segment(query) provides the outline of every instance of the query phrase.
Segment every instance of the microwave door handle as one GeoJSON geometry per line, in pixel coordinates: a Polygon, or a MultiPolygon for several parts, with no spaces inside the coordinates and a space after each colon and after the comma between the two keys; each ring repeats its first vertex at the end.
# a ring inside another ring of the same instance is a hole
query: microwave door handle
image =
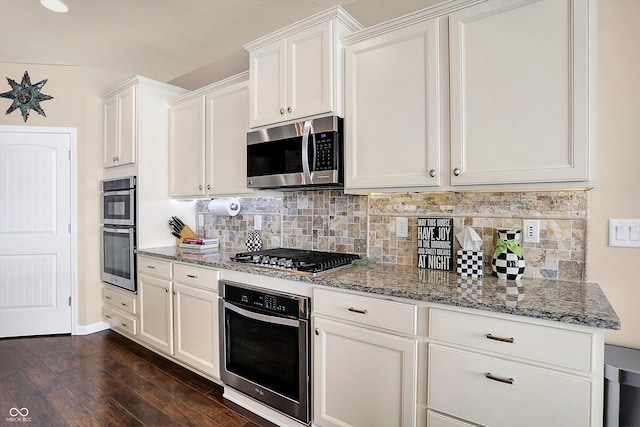
{"type": "Polygon", "coordinates": [[[309,137],[313,135],[313,122],[310,120],[304,122],[303,134],[302,141],[302,162],[304,178],[306,184],[312,184],[311,179],[310,163],[309,152],[309,137]]]}

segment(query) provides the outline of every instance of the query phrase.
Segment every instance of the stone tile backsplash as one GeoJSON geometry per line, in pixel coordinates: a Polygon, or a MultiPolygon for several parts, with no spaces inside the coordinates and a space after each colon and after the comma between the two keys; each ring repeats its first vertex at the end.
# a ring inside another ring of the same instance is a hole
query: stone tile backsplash
{"type": "MultiPolygon", "coordinates": [[[[207,211],[208,200],[200,200],[197,205],[197,215],[204,225],[197,228],[197,234],[218,238],[226,249],[241,251],[246,249],[247,232],[253,230],[255,215],[262,215],[262,248],[287,247],[305,249],[356,253],[385,263],[409,265],[417,265],[417,218],[422,217],[449,217],[454,219],[454,232],[458,233],[466,226],[472,227],[482,237],[485,256],[485,274],[491,274],[490,264],[497,237],[497,230],[501,228],[522,228],[524,219],[540,219],[540,244],[522,243],[526,264],[525,277],[571,280],[585,280],[585,252],[588,194],[586,190],[541,191],[535,192],[459,192],[350,195],[338,190],[279,192],[274,197],[266,196],[240,199],[242,208],[237,217],[215,216],[207,211]],[[407,238],[396,237],[396,217],[408,217],[409,233],[407,238]]],[[[454,248],[460,249],[457,240],[454,248]]]]}

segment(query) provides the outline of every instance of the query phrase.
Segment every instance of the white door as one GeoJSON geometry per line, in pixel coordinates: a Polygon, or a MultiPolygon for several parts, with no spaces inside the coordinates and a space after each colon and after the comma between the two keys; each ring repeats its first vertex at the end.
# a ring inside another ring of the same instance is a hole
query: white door
{"type": "Polygon", "coordinates": [[[71,333],[71,236],[70,232],[71,216],[71,165],[70,156],[72,132],[61,132],[48,128],[0,126],[0,337],[67,333],[71,333]]]}

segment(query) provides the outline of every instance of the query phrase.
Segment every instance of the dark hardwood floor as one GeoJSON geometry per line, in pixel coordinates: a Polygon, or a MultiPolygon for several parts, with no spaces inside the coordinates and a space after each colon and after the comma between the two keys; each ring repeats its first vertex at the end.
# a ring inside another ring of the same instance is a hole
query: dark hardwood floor
{"type": "Polygon", "coordinates": [[[85,336],[54,336],[0,339],[0,424],[16,426],[164,426],[262,427],[275,426],[223,398],[221,386],[207,380],[111,331],[103,331],[85,336]]]}

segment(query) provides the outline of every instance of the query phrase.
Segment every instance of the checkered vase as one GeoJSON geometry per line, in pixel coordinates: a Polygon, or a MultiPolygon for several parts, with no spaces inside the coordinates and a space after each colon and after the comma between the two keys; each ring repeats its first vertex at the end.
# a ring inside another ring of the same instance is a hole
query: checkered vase
{"type": "MultiPolygon", "coordinates": [[[[505,280],[520,280],[522,277],[525,270],[525,262],[522,256],[519,256],[508,248],[504,248],[498,255],[494,254],[492,262],[492,270],[497,274],[498,278],[505,280]]],[[[499,239],[507,242],[511,240],[520,240],[521,230],[498,230],[499,239]]]]}

